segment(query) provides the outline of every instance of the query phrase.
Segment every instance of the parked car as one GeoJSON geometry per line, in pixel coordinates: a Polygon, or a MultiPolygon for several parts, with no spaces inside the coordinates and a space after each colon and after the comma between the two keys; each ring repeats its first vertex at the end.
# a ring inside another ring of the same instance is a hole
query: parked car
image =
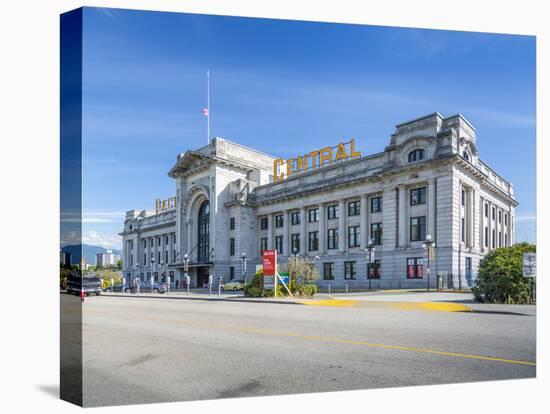
{"type": "Polygon", "coordinates": [[[82,277],[79,275],[73,275],[68,278],[67,285],[67,292],[79,295],[82,290],[85,296],[88,296],[92,294],[100,295],[102,291],[101,285],[101,281],[98,277],[94,276],[86,276],[82,277]]]}
{"type": "MultiPolygon", "coordinates": [[[[153,282],[153,293],[160,293],[162,294],[167,292],[167,287],[166,283],[153,282]]],[[[139,287],[140,285],[140,292],[143,293],[150,293],[151,291],[151,283],[148,281],[141,281],[139,287]]],[[[131,293],[132,291],[133,284],[129,283],[131,284],[125,286],[124,291],[126,293],[131,293]]]]}
{"type": "Polygon", "coordinates": [[[221,289],[225,291],[234,291],[243,290],[244,286],[244,281],[238,280],[230,280],[221,286],[221,289]]]}

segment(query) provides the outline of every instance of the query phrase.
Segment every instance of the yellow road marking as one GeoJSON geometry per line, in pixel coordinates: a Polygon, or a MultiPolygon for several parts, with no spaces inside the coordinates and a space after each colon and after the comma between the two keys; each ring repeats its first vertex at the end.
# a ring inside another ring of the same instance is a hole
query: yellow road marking
{"type": "MultiPolygon", "coordinates": [[[[140,315],[140,319],[148,319],[154,321],[173,323],[178,324],[202,326],[208,326],[222,330],[273,336],[289,337],[326,342],[355,345],[359,345],[377,348],[406,351],[452,357],[489,361],[520,365],[536,366],[535,362],[494,357],[443,351],[407,346],[373,343],[365,341],[353,340],[304,334],[291,332],[274,331],[233,325],[230,326],[208,322],[202,322],[177,320],[154,317],[147,315],[140,315]]],[[[110,313],[87,310],[82,313],[93,313],[113,317],[110,313]]],[[[126,315],[117,315],[118,318],[126,315]]],[[[132,318],[137,317],[133,313],[132,318]]]]}
{"type": "Polygon", "coordinates": [[[449,302],[394,302],[372,301],[355,300],[335,299],[325,299],[323,300],[315,300],[301,301],[300,303],[304,305],[311,306],[342,307],[372,307],[387,308],[403,310],[417,310],[443,312],[469,312],[473,311],[470,307],[460,304],[449,302]]]}

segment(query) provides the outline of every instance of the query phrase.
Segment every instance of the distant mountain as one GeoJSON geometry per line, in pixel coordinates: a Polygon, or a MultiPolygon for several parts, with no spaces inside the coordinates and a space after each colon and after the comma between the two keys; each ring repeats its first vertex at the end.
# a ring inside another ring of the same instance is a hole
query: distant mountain
{"type": "Polygon", "coordinates": [[[96,255],[100,253],[104,253],[108,250],[112,250],[113,254],[121,254],[120,250],[115,249],[107,249],[103,247],[91,245],[84,244],[80,245],[67,245],[62,247],[62,251],[66,252],[71,254],[71,264],[79,264],[81,259],[82,252],[87,264],[92,265],[96,265],[96,255]]]}

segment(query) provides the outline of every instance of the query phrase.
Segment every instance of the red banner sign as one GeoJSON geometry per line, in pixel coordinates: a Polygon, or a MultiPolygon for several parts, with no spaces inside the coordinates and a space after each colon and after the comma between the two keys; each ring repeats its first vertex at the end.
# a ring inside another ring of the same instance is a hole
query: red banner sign
{"type": "Polygon", "coordinates": [[[277,257],[277,253],[276,250],[265,250],[263,253],[263,275],[266,276],[274,276],[276,272],[277,257]]]}

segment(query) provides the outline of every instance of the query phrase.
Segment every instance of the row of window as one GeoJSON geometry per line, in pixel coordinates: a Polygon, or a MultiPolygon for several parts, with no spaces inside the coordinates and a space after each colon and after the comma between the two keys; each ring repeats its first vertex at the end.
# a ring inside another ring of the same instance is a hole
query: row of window
{"type": "MultiPolygon", "coordinates": [[[[155,258],[155,252],[150,252],[150,259],[148,262],[148,253],[143,253],[143,266],[150,265],[154,259],[156,264],[166,264],[175,263],[176,256],[176,252],[175,248],[172,252],[172,254],[170,258],[168,249],[164,251],[164,255],[161,254],[161,250],[157,252],[157,257],[155,258]]],[[[131,267],[133,264],[133,256],[131,256],[130,265],[131,267]]]]}
{"type": "MultiPolygon", "coordinates": [[[[423,278],[424,274],[423,258],[421,257],[406,258],[406,273],[408,279],[419,279],[423,278]]],[[[355,280],[357,277],[357,261],[346,261],[344,264],[344,280],[355,280]]],[[[323,280],[334,280],[335,272],[335,262],[325,262],[323,265],[323,280]]],[[[380,260],[375,260],[368,269],[368,279],[380,279],[381,271],[380,273],[381,264],[380,260]]]]}
{"type": "MultiPolygon", "coordinates": [[[[148,239],[143,239],[143,247],[145,250],[149,244],[149,247],[154,247],[154,241],[156,237],[157,246],[161,246],[161,241],[162,237],[166,238],[165,239],[165,246],[169,244],[169,235],[165,235],[165,236],[157,236],[154,238],[149,238],[149,243],[147,243],[148,239]]],[[[174,232],[172,235],[172,241],[174,245],[176,242],[176,236],[174,232]]]]}
{"type": "MultiPolygon", "coordinates": [[[[360,247],[360,226],[348,226],[348,248],[360,247]]],[[[327,249],[337,249],[339,244],[338,229],[327,229],[327,249]]],[[[371,223],[371,236],[374,244],[378,245],[382,244],[382,223],[371,223]]],[[[319,231],[310,231],[308,234],[308,251],[319,251],[319,231]]],[[[291,236],[291,248],[292,254],[300,253],[301,248],[300,243],[300,233],[293,233],[291,236]]],[[[275,237],[275,248],[280,255],[283,251],[283,236],[280,235],[275,237]]],[[[265,237],[260,239],[260,249],[262,252],[268,249],[268,238],[265,237]]],[[[230,238],[230,255],[234,255],[234,239],[230,238]]]]}
{"type": "MultiPolygon", "coordinates": [[[[503,243],[502,232],[498,230],[498,247],[508,247],[509,245],[508,235],[506,232],[504,235],[504,246],[503,243]]],[[[497,236],[496,229],[492,229],[491,240],[491,248],[496,248],[497,246],[497,236]]],[[[487,226],[485,226],[484,231],[484,246],[489,249],[489,230],[487,226]]]]}
{"type": "MultiPolygon", "coordinates": [[[[426,216],[410,217],[410,242],[425,241],[427,230],[426,223],[426,216]]],[[[360,226],[348,226],[348,236],[347,243],[349,248],[360,247],[360,226]]],[[[370,234],[374,245],[382,245],[382,223],[372,223],[370,227],[370,234]]],[[[327,249],[337,249],[339,244],[338,229],[327,229],[327,249]]],[[[308,234],[308,251],[319,251],[319,231],[310,231],[308,234]]],[[[291,249],[292,253],[300,253],[300,233],[293,233],[291,236],[291,249]]],[[[275,248],[280,255],[283,251],[283,236],[275,236],[275,248]]],[[[260,251],[267,250],[268,238],[260,238],[260,251]]],[[[234,255],[234,241],[230,241],[230,255],[234,255]]]]}
{"type": "MultiPolygon", "coordinates": [[[[410,205],[426,204],[426,187],[421,187],[410,190],[410,205]]],[[[370,209],[371,213],[382,212],[382,197],[380,196],[370,198],[370,209]]],[[[351,217],[360,215],[360,200],[348,202],[348,216],[351,217]]],[[[339,204],[332,204],[327,206],[327,216],[328,220],[339,219],[339,204]]],[[[319,207],[308,209],[308,223],[319,222],[319,207]]],[[[301,221],[300,212],[296,211],[291,213],[291,225],[298,225],[301,221]]],[[[281,228],[284,224],[284,216],[281,214],[275,216],[275,228],[281,228]]],[[[268,230],[268,218],[263,216],[260,220],[260,230],[268,230]]],[[[230,229],[234,229],[234,219],[230,218],[230,229]]]]}
{"type": "MultiPolygon", "coordinates": [[[[489,216],[489,204],[485,203],[484,206],[484,215],[487,219],[489,216]]],[[[501,210],[498,210],[498,224],[502,223],[502,219],[503,215],[501,210]]],[[[492,209],[492,220],[496,220],[496,215],[497,215],[495,206],[493,206],[492,209]]],[[[505,211],[504,216],[504,224],[508,226],[508,215],[505,211]]]]}

